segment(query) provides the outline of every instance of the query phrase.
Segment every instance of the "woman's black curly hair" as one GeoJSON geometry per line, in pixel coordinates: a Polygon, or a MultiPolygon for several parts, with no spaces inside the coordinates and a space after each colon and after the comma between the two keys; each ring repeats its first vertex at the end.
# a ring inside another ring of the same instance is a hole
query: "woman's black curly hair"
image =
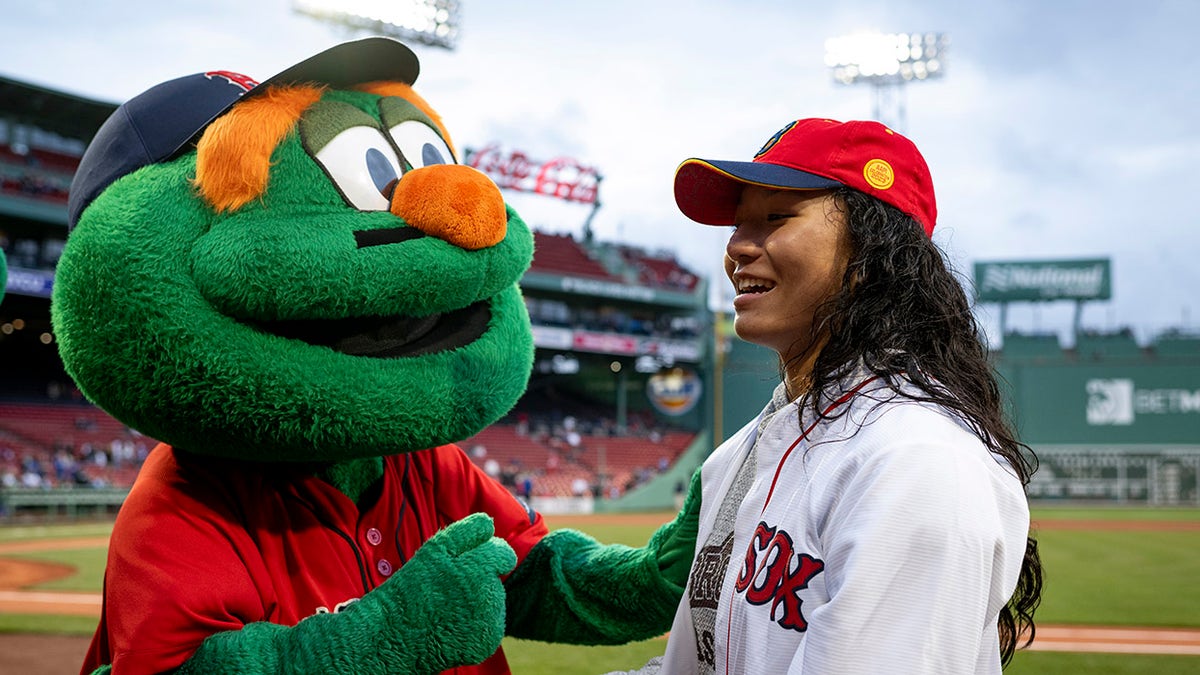
{"type": "MultiPolygon", "coordinates": [[[[813,334],[827,336],[827,341],[811,340],[818,352],[801,406],[821,416],[821,392],[833,391],[857,368],[863,365],[900,393],[898,374],[914,384],[922,392],[912,398],[935,403],[955,414],[993,451],[1009,461],[1024,486],[1036,468],[1036,457],[1030,448],[1018,440],[1006,416],[997,380],[978,324],[965,291],[942,254],[917,221],[888,204],[845,186],[833,191],[833,203],[844,212],[853,251],[839,291],[819,308],[813,334]]],[[[1017,588],[998,618],[1002,665],[1009,663],[1021,639],[1026,647],[1034,638],[1033,615],[1041,597],[1042,571],[1036,539],[1028,538],[1017,588]]],[[[800,362],[807,354],[798,354],[791,361],[800,362]]]]}

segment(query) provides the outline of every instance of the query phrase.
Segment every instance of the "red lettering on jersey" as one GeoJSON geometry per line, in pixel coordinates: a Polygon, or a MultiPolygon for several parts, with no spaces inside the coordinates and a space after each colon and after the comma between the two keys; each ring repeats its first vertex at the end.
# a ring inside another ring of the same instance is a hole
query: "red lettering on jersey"
{"type": "Polygon", "coordinates": [[[204,73],[205,77],[212,79],[215,77],[221,77],[230,83],[240,87],[246,92],[258,86],[258,82],[248,76],[235,72],[223,71],[209,71],[204,73]]]}
{"type": "Polygon", "coordinates": [[[801,610],[802,603],[799,594],[824,567],[824,563],[808,554],[795,552],[793,540],[788,533],[760,521],[747,549],[744,566],[735,583],[736,592],[743,594],[748,602],[755,605],[771,605],[770,618],[784,628],[805,632],[808,624],[801,610]]]}
{"type": "Polygon", "coordinates": [[[747,549],[743,568],[737,579],[735,589],[739,592],[745,592],[757,572],[757,551],[766,549],[775,533],[774,528],[767,527],[764,522],[760,522],[747,549]]]}
{"type": "Polygon", "coordinates": [[[771,612],[771,618],[775,619],[777,607],[782,603],[783,607],[782,615],[777,621],[781,627],[803,632],[807,629],[807,622],[801,610],[802,601],[798,595],[799,591],[805,589],[813,578],[824,569],[824,562],[806,554],[799,554],[797,557],[799,564],[795,570],[784,575],[777,590],[771,612]]]}

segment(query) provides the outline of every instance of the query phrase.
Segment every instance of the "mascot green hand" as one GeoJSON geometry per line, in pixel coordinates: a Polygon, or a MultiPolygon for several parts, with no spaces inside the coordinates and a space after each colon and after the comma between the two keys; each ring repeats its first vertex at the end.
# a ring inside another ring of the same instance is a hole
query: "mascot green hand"
{"type": "Polygon", "coordinates": [[[88,398],[125,423],[163,442],[151,452],[117,518],[110,543],[101,620],[81,672],[342,673],[508,673],[500,643],[504,634],[580,644],[617,643],[659,635],[669,627],[694,551],[697,498],[641,548],[605,545],[574,531],[547,532],[544,520],[477,468],[455,444],[506,414],[523,393],[532,364],[534,340],[517,283],[532,259],[533,235],[485,175],[457,163],[453,145],[437,113],[411,88],[419,69],[415,54],[393,39],[370,38],[336,46],[259,83],[235,72],[213,71],[167,81],[124,103],[100,129],[81,162],[67,204],[71,233],[57,272],[51,313],[65,366],[88,398]]]}

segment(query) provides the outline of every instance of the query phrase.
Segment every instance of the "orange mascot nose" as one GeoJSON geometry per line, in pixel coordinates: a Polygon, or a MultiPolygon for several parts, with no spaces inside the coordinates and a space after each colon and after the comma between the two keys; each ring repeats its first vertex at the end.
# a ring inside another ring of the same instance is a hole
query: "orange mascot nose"
{"type": "Polygon", "coordinates": [[[498,187],[485,175],[472,167],[451,164],[447,165],[434,165],[412,170],[403,175],[396,186],[391,200],[390,211],[424,233],[441,239],[467,250],[476,250],[492,246],[502,241],[506,234],[507,216],[504,201],[498,187]]]}

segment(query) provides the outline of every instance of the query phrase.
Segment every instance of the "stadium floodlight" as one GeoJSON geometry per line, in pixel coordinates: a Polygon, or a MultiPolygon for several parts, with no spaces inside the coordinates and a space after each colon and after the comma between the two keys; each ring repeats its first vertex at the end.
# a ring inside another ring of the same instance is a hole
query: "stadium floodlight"
{"type": "Polygon", "coordinates": [[[943,73],[943,60],[947,45],[946,35],[939,33],[905,34],[863,33],[831,39],[826,42],[826,65],[832,69],[834,79],[843,84],[852,84],[863,81],[888,84],[941,77],[943,73]]]}
{"type": "Polygon", "coordinates": [[[455,0],[293,0],[293,8],[296,13],[307,15],[327,22],[395,38],[414,41],[427,45],[453,49],[457,40],[459,31],[459,2],[455,0]]]}
{"type": "Polygon", "coordinates": [[[875,89],[875,118],[885,122],[883,109],[885,102],[893,103],[897,113],[896,118],[902,125],[904,114],[902,98],[897,95],[906,83],[941,78],[944,74],[948,39],[943,33],[912,33],[886,34],[875,32],[857,34],[826,40],[825,64],[831,69],[834,80],[844,85],[869,84],[875,89]]]}

